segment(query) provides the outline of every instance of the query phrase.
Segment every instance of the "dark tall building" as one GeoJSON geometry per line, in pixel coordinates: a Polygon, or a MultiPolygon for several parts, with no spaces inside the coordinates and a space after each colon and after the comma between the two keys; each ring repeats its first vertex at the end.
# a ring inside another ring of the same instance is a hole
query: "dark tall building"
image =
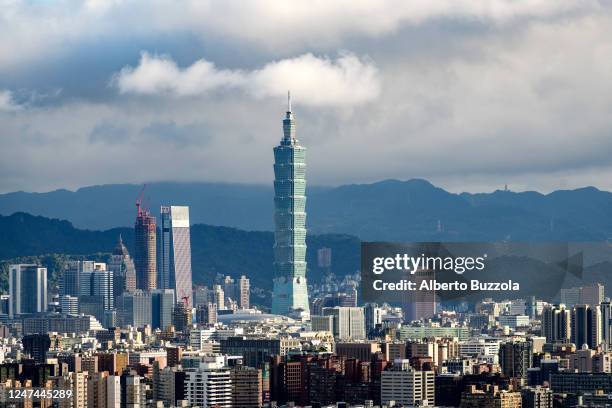
{"type": "Polygon", "coordinates": [[[500,346],[499,353],[499,358],[502,374],[508,377],[527,378],[527,370],[531,367],[532,351],[532,344],[529,342],[508,342],[500,346]]]}
{"type": "Polygon", "coordinates": [[[529,408],[553,408],[553,398],[552,391],[548,388],[541,387],[526,387],[521,390],[522,402],[522,407],[529,408]]]}
{"type": "Polygon", "coordinates": [[[309,396],[309,402],[324,405],[330,405],[337,401],[337,394],[336,385],[339,376],[336,370],[333,368],[318,366],[313,364],[308,368],[309,396]]]}
{"type": "Polygon", "coordinates": [[[180,346],[176,346],[172,347],[166,347],[167,357],[167,365],[170,367],[174,367],[180,364],[180,362],[182,358],[183,352],[183,348],[180,346]]]}
{"type": "Polygon", "coordinates": [[[262,370],[255,368],[238,365],[230,370],[230,374],[232,389],[232,402],[234,407],[249,408],[256,408],[263,407],[263,402],[262,398],[263,394],[262,383],[262,370]]]}
{"type": "Polygon", "coordinates": [[[585,344],[591,349],[593,349],[599,345],[600,345],[602,336],[601,335],[602,324],[601,313],[599,305],[593,306],[583,304],[581,305],[577,305],[572,309],[571,330],[571,341],[575,344],[577,348],[582,348],[585,344]]]}
{"type": "Polygon", "coordinates": [[[189,329],[192,324],[192,315],[191,308],[186,306],[184,303],[181,302],[176,304],[174,308],[172,317],[172,321],[177,331],[184,331],[189,329]]]}
{"type": "Polygon", "coordinates": [[[60,284],[60,294],[62,295],[79,296],[81,289],[81,277],[84,273],[93,271],[94,265],[94,261],[69,261],[66,266],[61,277],[60,284]]]}
{"type": "Polygon", "coordinates": [[[571,315],[570,310],[565,308],[564,304],[557,306],[549,306],[544,310],[542,318],[542,334],[545,336],[548,343],[559,342],[569,342],[571,335],[571,315]]]}
{"type": "Polygon", "coordinates": [[[109,353],[97,353],[98,361],[98,372],[107,371],[112,375],[120,375],[128,365],[128,353],[111,352],[109,353]]]}
{"type": "Polygon", "coordinates": [[[216,303],[210,303],[210,302],[206,305],[198,305],[196,312],[196,319],[198,324],[202,324],[204,325],[217,323],[218,314],[217,313],[217,307],[216,303]]]}
{"type": "Polygon", "coordinates": [[[551,388],[553,393],[571,393],[569,394],[602,392],[605,394],[612,393],[612,376],[608,373],[582,373],[560,372],[555,374],[551,374],[551,388]]]}
{"type": "Polygon", "coordinates": [[[135,233],[134,260],[136,272],[136,287],[145,291],[155,289],[157,282],[156,251],[156,221],[154,216],[148,211],[142,208],[139,200],[137,203],[137,216],[135,224],[135,233]]]}
{"type": "Polygon", "coordinates": [[[46,358],[46,354],[50,347],[51,343],[50,338],[48,334],[34,334],[30,335],[27,335],[22,338],[22,344],[26,353],[37,363],[41,364],[45,362],[46,358]]]}
{"type": "Polygon", "coordinates": [[[174,304],[174,292],[170,289],[158,289],[151,292],[152,314],[152,327],[155,329],[159,328],[161,329],[165,329],[172,324],[172,316],[174,304]]]}
{"type": "Polygon", "coordinates": [[[233,337],[220,340],[221,353],[231,355],[243,355],[243,359],[244,365],[252,367],[258,367],[262,364],[268,362],[271,356],[281,355],[281,339],[263,339],[255,338],[233,337]]]}

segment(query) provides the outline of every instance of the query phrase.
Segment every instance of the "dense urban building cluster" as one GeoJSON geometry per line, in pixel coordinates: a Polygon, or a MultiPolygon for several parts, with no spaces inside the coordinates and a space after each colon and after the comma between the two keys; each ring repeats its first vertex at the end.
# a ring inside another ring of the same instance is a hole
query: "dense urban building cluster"
{"type": "Polygon", "coordinates": [[[160,224],[138,199],[133,259],[121,237],[107,260],[75,260],[68,263],[62,273],[57,294],[48,285],[47,269],[39,265],[19,264],[9,266],[9,293],[1,297],[0,358],[0,405],[11,406],[129,408],[190,406],[228,408],[289,406],[336,407],[532,407],[537,408],[607,406],[612,399],[612,305],[600,283],[562,290],[555,303],[534,298],[502,300],[484,299],[475,304],[439,304],[432,295],[401,305],[362,303],[359,298],[360,274],[339,277],[333,274],[333,256],[331,248],[317,248],[318,267],[327,272],[320,282],[306,281],[305,206],[305,151],[295,137],[295,123],[290,106],[283,122],[284,136],[275,151],[275,238],[271,308],[251,304],[251,286],[248,276],[227,276],[207,286],[193,286],[188,206],[162,206],[160,224]],[[70,398],[43,397],[8,401],[8,391],[17,389],[71,390],[70,398]]]}

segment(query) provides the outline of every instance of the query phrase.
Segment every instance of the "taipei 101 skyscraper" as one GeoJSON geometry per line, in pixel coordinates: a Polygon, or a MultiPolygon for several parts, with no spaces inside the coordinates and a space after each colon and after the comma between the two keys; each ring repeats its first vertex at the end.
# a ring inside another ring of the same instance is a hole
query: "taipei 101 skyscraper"
{"type": "Polygon", "coordinates": [[[290,95],[288,95],[288,108],[283,123],[283,137],[279,145],[274,148],[274,185],[275,195],[274,200],[275,208],[274,215],[275,229],[274,264],[275,276],[273,282],[272,314],[288,315],[294,313],[309,316],[309,307],[306,276],[306,230],[305,223],[306,217],[305,206],[306,202],[305,189],[306,184],[305,173],[306,168],[305,157],[305,149],[296,138],[295,122],[291,107],[290,95]]]}

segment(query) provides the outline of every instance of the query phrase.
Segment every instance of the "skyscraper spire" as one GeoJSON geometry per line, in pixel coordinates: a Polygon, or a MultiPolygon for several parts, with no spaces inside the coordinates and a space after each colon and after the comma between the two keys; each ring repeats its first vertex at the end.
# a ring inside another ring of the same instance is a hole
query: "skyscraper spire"
{"type": "Polygon", "coordinates": [[[287,98],[287,110],[286,115],[283,121],[283,132],[284,136],[282,142],[282,143],[289,144],[295,143],[297,142],[295,134],[295,123],[294,116],[291,110],[291,98],[290,91],[288,91],[287,98]]]}

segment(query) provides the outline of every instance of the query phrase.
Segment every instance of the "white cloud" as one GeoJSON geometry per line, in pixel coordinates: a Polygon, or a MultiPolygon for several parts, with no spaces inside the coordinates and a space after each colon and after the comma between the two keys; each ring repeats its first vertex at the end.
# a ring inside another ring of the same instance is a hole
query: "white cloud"
{"type": "Polygon", "coordinates": [[[19,110],[22,107],[14,101],[13,96],[11,92],[6,90],[0,90],[0,112],[7,112],[19,110]]]}
{"type": "Polygon", "coordinates": [[[180,68],[169,56],[156,56],[143,52],[137,68],[125,67],[112,80],[122,94],[127,94],[187,96],[200,95],[219,90],[231,88],[240,90],[258,99],[269,97],[280,97],[290,90],[297,96],[300,104],[314,106],[345,106],[350,107],[374,100],[380,92],[380,80],[378,70],[372,61],[365,58],[361,59],[353,54],[344,52],[335,60],[325,57],[317,57],[309,53],[293,58],[271,62],[258,69],[250,71],[240,70],[219,69],[211,62],[201,59],[186,68],[180,68]]]}
{"type": "Polygon", "coordinates": [[[489,24],[504,24],[520,19],[537,19],[561,16],[567,13],[600,8],[599,1],[551,0],[418,0],[408,1],[386,0],[318,0],[306,2],[279,2],[275,0],[246,1],[219,1],[203,2],[192,0],[187,14],[176,18],[190,25],[196,32],[211,31],[256,44],[262,47],[292,47],[302,45],[317,46],[335,44],[342,40],[355,35],[368,37],[385,35],[394,32],[403,26],[415,26],[443,19],[477,21],[489,24]]]}
{"type": "Polygon", "coordinates": [[[158,56],[143,52],[137,68],[125,67],[113,78],[112,82],[116,84],[121,93],[129,93],[150,95],[155,94],[170,94],[178,96],[190,96],[205,93],[219,88],[240,86],[244,83],[245,77],[240,71],[222,70],[217,69],[214,64],[208,61],[201,59],[184,69],[179,68],[175,62],[168,56],[158,56]]]}
{"type": "Polygon", "coordinates": [[[276,52],[296,51],[305,47],[319,51],[337,47],[344,40],[355,37],[377,37],[395,32],[404,26],[416,26],[445,19],[501,25],[521,19],[529,20],[562,17],[570,13],[578,13],[596,10],[603,6],[596,0],[435,0],[398,1],[394,0],[317,0],[305,2],[280,2],[276,0],[243,1],[237,0],[218,1],[212,0],[138,0],[134,1],[106,0],[35,2],[24,0],[0,0],[0,68],[56,55],[76,46],[111,38],[133,38],[187,31],[204,40],[209,38],[230,39],[249,46],[276,52]],[[14,52],[17,44],[20,52],[14,52]]]}

